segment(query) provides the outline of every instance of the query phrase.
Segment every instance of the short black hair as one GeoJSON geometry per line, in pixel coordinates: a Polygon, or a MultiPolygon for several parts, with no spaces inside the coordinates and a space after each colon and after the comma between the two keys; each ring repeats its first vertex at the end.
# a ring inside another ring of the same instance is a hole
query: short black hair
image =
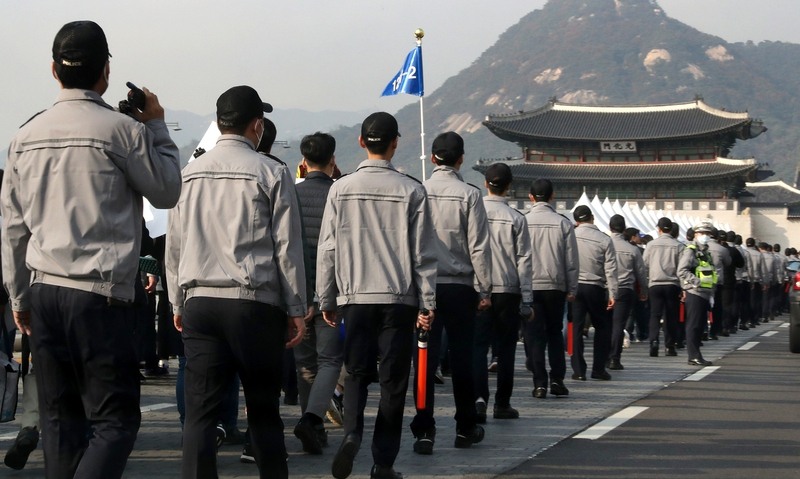
{"type": "Polygon", "coordinates": [[[334,154],[336,146],[336,141],[334,137],[329,134],[320,132],[319,132],[303,137],[300,144],[300,151],[304,159],[313,164],[319,167],[326,167],[330,162],[334,154]]]}
{"type": "Polygon", "coordinates": [[[629,241],[636,236],[638,236],[640,232],[637,228],[631,227],[627,228],[623,231],[623,238],[627,241],[629,241]]]}
{"type": "Polygon", "coordinates": [[[96,85],[98,81],[104,73],[106,63],[90,62],[83,66],[66,66],[57,62],[55,64],[55,71],[58,78],[63,87],[67,89],[78,89],[91,90],[96,85]]]}
{"type": "Polygon", "coordinates": [[[551,181],[547,179],[540,178],[535,180],[532,184],[530,190],[530,194],[534,197],[537,202],[544,202],[548,201],[552,198],[553,194],[553,185],[551,181]]]}
{"type": "Polygon", "coordinates": [[[275,124],[270,119],[263,117],[262,119],[264,127],[264,132],[258,146],[257,146],[256,150],[260,152],[266,153],[270,153],[276,139],[277,135],[277,130],[275,124]]]}

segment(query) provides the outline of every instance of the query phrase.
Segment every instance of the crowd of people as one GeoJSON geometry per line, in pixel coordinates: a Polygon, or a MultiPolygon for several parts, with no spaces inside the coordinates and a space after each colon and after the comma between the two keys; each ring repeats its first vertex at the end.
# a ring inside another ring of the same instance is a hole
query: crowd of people
{"type": "Polygon", "coordinates": [[[121,477],[140,428],[140,366],[149,375],[163,374],[155,354],[135,344],[159,319],[159,357],[181,356],[176,389],[183,430],[182,478],[217,477],[216,449],[235,436],[240,383],[244,392],[247,424],[242,459],[256,463],[261,477],[289,477],[279,397],[298,401],[302,415],[292,430],[307,454],[321,454],[328,444],[325,415],[343,423],[344,436],[331,460],[331,474],[338,479],[349,477],[365,436],[365,411],[370,383],[379,384],[380,399],[371,440],[372,478],[395,479],[410,376],[417,409],[410,425],[416,455],[434,455],[437,433],[433,385],[442,359],[447,359],[455,404],[455,430],[447,433],[456,448],[469,448],[483,440],[490,399],[487,358],[496,357],[497,382],[491,416],[502,421],[520,416],[511,403],[517,343],[522,337],[534,399],[570,395],[565,383],[568,353],[574,381],[612,380],[610,371],[622,370],[625,339],[649,341],[650,356],[673,355],[685,347],[689,365],[711,365],[701,354],[701,344],[771,320],[785,304],[786,261],[795,253],[701,223],[681,237],[677,225],[662,217],[654,240],[627,226],[624,216],[614,215],[603,234],[588,206],[578,206],[569,219],[553,209],[554,184],[546,178],[531,183],[527,214],[510,207],[506,198],[513,180],[509,166],[495,162],[484,172],[486,193],[464,181],[465,143],[455,131],[438,134],[431,145],[433,173],[425,183],[402,173],[392,163],[402,136],[396,118],[385,112],[372,113],[362,123],[358,141],[367,157],[352,173],[340,176],[335,159],[336,139],[321,131],[304,137],[300,145],[304,181],[296,184],[291,168],[270,153],[277,129],[264,115],[273,110],[251,86],[235,86],[219,95],[215,115],[221,135],[213,149],[197,156],[182,170],[157,95],[143,88],[145,103],[125,116],[102,101],[109,82],[109,53],[104,31],[92,21],[64,24],[53,43],[53,72],[62,89],[54,106],[29,120],[12,140],[1,192],[3,281],[16,328],[24,335],[35,363],[35,387],[25,383],[25,412],[39,415],[25,421],[4,462],[21,469],[42,435],[46,478],[121,477]],[[150,242],[142,218],[142,199],[170,211],[167,235],[150,242]],[[149,243],[163,267],[150,272],[139,260],[149,243]],[[426,363],[418,360],[414,330],[428,332],[426,363]],[[584,341],[593,329],[592,359],[586,363],[584,341]],[[166,330],[181,332],[178,348],[170,344],[166,330]]]}

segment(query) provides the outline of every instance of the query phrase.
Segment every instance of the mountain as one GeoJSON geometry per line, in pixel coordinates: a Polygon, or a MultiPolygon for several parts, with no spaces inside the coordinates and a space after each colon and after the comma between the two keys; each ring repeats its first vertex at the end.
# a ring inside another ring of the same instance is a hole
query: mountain
{"type": "MultiPolygon", "coordinates": [[[[800,148],[800,118],[796,93],[800,88],[800,45],[780,43],[729,43],[718,37],[703,33],[667,16],[655,0],[550,0],[542,9],[531,12],[510,28],[470,66],[451,78],[425,98],[426,151],[437,133],[449,130],[457,131],[465,137],[468,181],[482,184],[482,179],[470,168],[478,158],[520,157],[518,146],[495,138],[481,123],[487,114],[510,113],[538,108],[552,98],[571,103],[606,105],[658,104],[690,101],[699,95],[711,106],[734,111],[749,111],[752,116],[763,120],[770,131],[756,139],[739,143],[731,153],[732,157],[754,157],[769,164],[779,178],[794,184],[800,148]]],[[[419,106],[413,103],[396,113],[403,136],[394,164],[419,178],[419,106]]],[[[340,140],[337,146],[337,160],[343,171],[351,171],[364,156],[355,143],[343,139],[358,137],[357,127],[350,127],[332,132],[340,140]]]]}

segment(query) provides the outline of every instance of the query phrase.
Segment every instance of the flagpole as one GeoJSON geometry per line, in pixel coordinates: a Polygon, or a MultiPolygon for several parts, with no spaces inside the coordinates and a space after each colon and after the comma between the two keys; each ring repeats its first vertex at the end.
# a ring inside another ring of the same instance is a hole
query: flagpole
{"type": "MultiPolygon", "coordinates": [[[[420,158],[422,169],[422,180],[426,181],[426,158],[424,138],[425,135],[424,130],[424,118],[423,95],[420,95],[419,99],[420,113],[420,130],[421,152],[420,158]]],[[[423,37],[425,33],[423,29],[417,28],[414,33],[416,40],[417,46],[421,47],[423,37]]]]}

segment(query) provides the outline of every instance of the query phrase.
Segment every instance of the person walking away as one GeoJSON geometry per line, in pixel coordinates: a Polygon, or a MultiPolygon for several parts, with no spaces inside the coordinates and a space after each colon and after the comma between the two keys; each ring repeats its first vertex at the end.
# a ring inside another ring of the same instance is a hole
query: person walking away
{"type": "Polygon", "coordinates": [[[388,113],[378,112],[370,115],[362,122],[358,145],[367,150],[367,157],[352,174],[343,176],[330,187],[319,238],[316,290],[324,320],[333,327],[338,320],[336,308],[340,306],[345,327],[344,360],[346,371],[344,405],[344,437],[332,462],[331,471],[334,478],[343,479],[350,475],[364,434],[364,410],[368,396],[368,385],[378,379],[381,393],[372,441],[373,464],[370,475],[374,479],[396,479],[403,476],[392,468],[400,448],[404,409],[413,349],[414,325],[428,331],[435,316],[436,254],[430,238],[435,238],[425,189],[420,182],[397,171],[391,163],[397,149],[400,135],[396,119],[388,113]]]}
{"type": "Polygon", "coordinates": [[[11,140],[0,200],[3,223],[2,240],[3,278],[18,329],[29,336],[36,372],[46,479],[81,477],[121,478],[141,422],[139,373],[132,328],[135,321],[134,286],[138,274],[143,196],[156,208],[171,208],[178,199],[181,187],[178,149],[170,138],[158,97],[145,88],[142,92],[145,102],[127,116],[115,110],[101,99],[109,85],[109,50],[104,30],[91,20],[66,23],[55,36],[52,51],[52,74],[62,87],[53,106],[29,120],[11,140]]]}
{"type": "Polygon", "coordinates": [[[307,306],[301,223],[293,180],[287,167],[260,154],[255,150],[264,132],[263,114],[272,110],[252,87],[243,85],[230,88],[219,96],[216,105],[217,124],[222,134],[214,148],[191,162],[183,171],[183,189],[177,206],[170,212],[166,249],[166,267],[175,327],[182,332],[186,361],[184,382],[186,411],[183,440],[182,478],[216,478],[216,430],[225,397],[235,374],[239,376],[244,391],[252,450],[262,478],[288,478],[287,457],[278,401],[280,394],[284,348],[298,345],[304,333],[307,306]]]}

